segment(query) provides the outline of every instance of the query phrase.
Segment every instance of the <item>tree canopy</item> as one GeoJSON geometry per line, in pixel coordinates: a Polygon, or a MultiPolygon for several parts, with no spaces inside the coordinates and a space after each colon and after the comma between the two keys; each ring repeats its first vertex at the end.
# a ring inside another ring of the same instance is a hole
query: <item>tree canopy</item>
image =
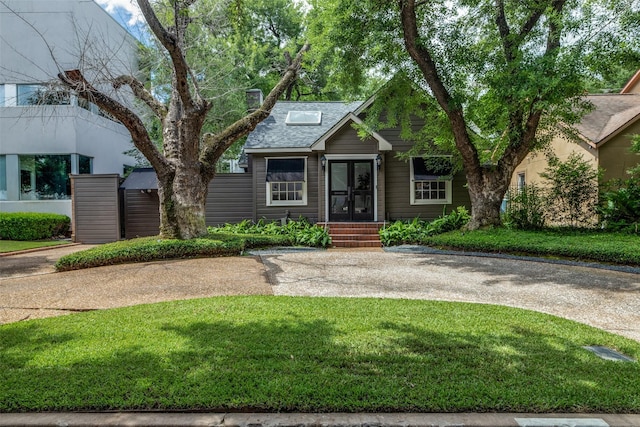
{"type": "MultiPolygon", "coordinates": [[[[424,151],[447,150],[457,153],[466,175],[472,202],[473,227],[500,223],[499,209],[514,169],[530,151],[542,149],[554,134],[577,122],[590,107],[581,97],[586,91],[588,78],[610,58],[638,51],[639,6],[637,0],[603,1],[553,0],[439,0],[429,1],[413,0],[344,2],[337,0],[317,0],[311,2],[313,9],[312,40],[326,40],[322,53],[337,60],[335,82],[358,89],[372,75],[402,75],[409,81],[409,85],[401,78],[392,79],[378,96],[388,113],[394,107],[393,117],[405,124],[408,113],[422,116],[428,125],[413,137],[418,147],[424,151]],[[402,94],[401,99],[390,103],[392,94],[402,94]]],[[[375,128],[377,117],[370,117],[368,125],[375,128]]]]}

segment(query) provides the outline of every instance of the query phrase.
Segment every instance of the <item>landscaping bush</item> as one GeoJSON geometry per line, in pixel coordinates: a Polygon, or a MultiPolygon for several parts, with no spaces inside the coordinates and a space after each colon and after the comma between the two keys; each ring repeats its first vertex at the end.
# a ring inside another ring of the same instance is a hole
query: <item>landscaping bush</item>
{"type": "Polygon", "coordinates": [[[430,222],[421,220],[417,217],[410,221],[397,221],[381,229],[379,233],[381,241],[384,246],[390,246],[404,244],[421,244],[426,237],[459,229],[466,225],[470,218],[469,214],[466,208],[461,206],[447,215],[444,214],[440,217],[430,222]]]}
{"type": "MultiPolygon", "coordinates": [[[[615,180],[607,185],[602,194],[600,202],[600,207],[601,223],[604,229],[636,233],[640,233],[640,165],[637,166],[627,171],[630,176],[627,180],[615,180]]],[[[635,135],[633,139],[631,151],[640,154],[640,135],[635,135]]]]}
{"type": "Polygon", "coordinates": [[[327,232],[324,228],[311,224],[305,218],[301,217],[296,221],[288,221],[286,225],[281,225],[280,221],[272,222],[267,222],[261,219],[257,223],[247,220],[245,220],[237,224],[226,224],[221,227],[209,227],[209,233],[215,233],[223,232],[244,235],[286,236],[287,240],[282,243],[302,246],[319,247],[328,247],[331,243],[331,239],[327,232]]]}
{"type": "Polygon", "coordinates": [[[601,197],[600,215],[603,228],[614,231],[622,231],[636,233],[640,233],[640,178],[632,178],[619,183],[617,187],[604,192],[601,197]]]}
{"type": "Polygon", "coordinates": [[[21,241],[46,239],[62,235],[66,235],[69,231],[70,225],[70,218],[64,215],[48,213],[34,213],[20,212],[18,213],[0,213],[0,239],[9,240],[17,240],[21,241]]]}
{"type": "Polygon", "coordinates": [[[509,189],[506,195],[507,203],[503,219],[503,224],[510,228],[525,230],[533,230],[542,229],[545,224],[546,215],[545,210],[547,202],[542,189],[534,184],[521,186],[523,188],[515,188],[509,189]]]}
{"type": "Polygon", "coordinates": [[[578,154],[572,153],[564,163],[556,157],[549,158],[549,165],[540,176],[549,180],[548,199],[547,207],[552,215],[555,225],[577,227],[593,226],[597,221],[598,189],[598,180],[601,173],[578,154]]]}
{"type": "Polygon", "coordinates": [[[116,242],[102,245],[86,250],[67,255],[59,259],[55,266],[58,271],[65,271],[109,265],[138,262],[146,262],[167,259],[213,256],[227,256],[239,254],[245,247],[245,241],[240,238],[221,240],[213,238],[203,238],[186,240],[172,239],[160,239],[156,237],[148,237],[116,242]]]}

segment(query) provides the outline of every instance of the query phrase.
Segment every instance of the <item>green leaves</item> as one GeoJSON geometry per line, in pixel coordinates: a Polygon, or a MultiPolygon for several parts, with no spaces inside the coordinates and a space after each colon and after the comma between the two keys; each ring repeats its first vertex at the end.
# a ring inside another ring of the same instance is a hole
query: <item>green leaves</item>
{"type": "Polygon", "coordinates": [[[30,213],[21,212],[17,213],[0,213],[0,239],[25,241],[30,240],[40,240],[67,234],[70,226],[70,218],[64,215],[44,213],[30,213]]]}
{"type": "Polygon", "coordinates": [[[285,225],[281,225],[280,222],[266,222],[262,219],[255,224],[249,220],[245,220],[237,224],[226,224],[221,227],[209,227],[210,233],[217,233],[221,232],[242,235],[282,236],[287,239],[287,244],[315,247],[328,247],[331,243],[331,239],[327,232],[324,228],[311,224],[305,218],[301,217],[296,221],[288,221],[285,225]]]}
{"type": "Polygon", "coordinates": [[[381,241],[384,246],[391,246],[405,244],[421,244],[429,236],[444,233],[462,228],[470,219],[469,214],[465,207],[460,206],[449,214],[444,214],[440,217],[432,221],[425,221],[415,218],[410,221],[397,221],[388,226],[381,229],[379,233],[381,241]]]}

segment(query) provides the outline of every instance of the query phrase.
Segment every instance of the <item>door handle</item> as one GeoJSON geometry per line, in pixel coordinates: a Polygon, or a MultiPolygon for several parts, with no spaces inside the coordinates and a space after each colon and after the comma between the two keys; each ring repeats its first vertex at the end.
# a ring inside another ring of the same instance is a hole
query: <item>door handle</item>
{"type": "Polygon", "coordinates": [[[352,187],[350,186],[348,186],[348,201],[353,201],[353,196],[352,187]]]}

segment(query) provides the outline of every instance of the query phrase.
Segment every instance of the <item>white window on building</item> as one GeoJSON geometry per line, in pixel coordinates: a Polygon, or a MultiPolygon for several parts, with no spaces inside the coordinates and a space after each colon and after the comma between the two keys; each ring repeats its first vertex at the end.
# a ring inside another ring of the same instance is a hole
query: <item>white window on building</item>
{"type": "Polygon", "coordinates": [[[0,84],[0,107],[6,106],[5,105],[5,86],[4,84],[0,84]]]}
{"type": "Polygon", "coordinates": [[[522,172],[517,174],[517,190],[520,191],[524,188],[526,184],[525,173],[526,172],[522,172]]]}
{"type": "Polygon", "coordinates": [[[452,174],[453,168],[450,156],[429,156],[425,158],[419,157],[411,158],[410,166],[411,196],[410,203],[413,205],[428,204],[452,204],[452,174]]]}
{"type": "Polygon", "coordinates": [[[268,206],[307,205],[307,187],[306,178],[307,172],[306,167],[307,165],[306,158],[294,157],[290,158],[266,158],[266,178],[267,198],[266,202],[268,206]]]}

